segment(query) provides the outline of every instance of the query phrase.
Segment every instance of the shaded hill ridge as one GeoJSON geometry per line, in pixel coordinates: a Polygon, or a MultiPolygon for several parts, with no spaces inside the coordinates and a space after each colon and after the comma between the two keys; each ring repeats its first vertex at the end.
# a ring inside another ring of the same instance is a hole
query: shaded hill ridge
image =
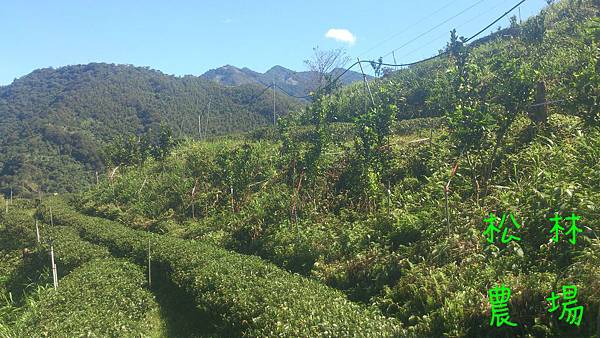
{"type": "MultiPolygon", "coordinates": [[[[301,71],[297,72],[279,65],[275,65],[264,73],[257,72],[246,67],[241,68],[231,65],[227,65],[207,71],[201,77],[218,83],[223,85],[234,86],[257,83],[266,86],[271,85],[273,81],[291,95],[302,96],[306,95],[314,88],[313,84],[316,78],[316,72],[310,71],[301,71]]],[[[354,71],[350,70],[340,78],[341,84],[346,85],[362,80],[362,74],[354,71]]],[[[341,68],[337,68],[332,71],[333,74],[339,74],[345,70],[341,68]]],[[[368,76],[369,80],[372,77],[368,76]]]]}
{"type": "MultiPolygon", "coordinates": [[[[272,122],[273,108],[271,95],[256,96],[263,91],[263,87],[256,84],[247,84],[235,87],[226,87],[200,77],[192,76],[179,77],[146,67],[100,63],[38,69],[6,86],[0,87],[0,184],[4,188],[13,187],[15,191],[62,191],[66,187],[70,190],[92,182],[95,170],[102,170],[101,151],[104,146],[121,136],[157,131],[162,123],[173,129],[175,136],[203,137],[250,130],[272,122]]],[[[298,102],[278,92],[276,110],[277,115],[284,115],[300,106],[298,102]]]]}

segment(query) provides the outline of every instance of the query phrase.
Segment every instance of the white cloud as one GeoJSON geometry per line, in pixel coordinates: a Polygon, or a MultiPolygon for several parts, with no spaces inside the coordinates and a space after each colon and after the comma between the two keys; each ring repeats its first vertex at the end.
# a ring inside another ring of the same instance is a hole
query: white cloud
{"type": "Polygon", "coordinates": [[[349,44],[352,45],[356,42],[356,38],[349,30],[345,29],[330,28],[326,33],[324,37],[334,39],[337,41],[344,42],[349,44]]]}

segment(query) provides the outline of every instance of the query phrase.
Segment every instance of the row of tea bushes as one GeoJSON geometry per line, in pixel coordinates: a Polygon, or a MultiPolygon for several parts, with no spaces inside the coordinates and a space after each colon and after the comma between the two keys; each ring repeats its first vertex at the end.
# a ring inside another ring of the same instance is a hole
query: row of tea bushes
{"type": "Polygon", "coordinates": [[[4,277],[3,283],[8,283],[8,291],[12,290],[15,297],[20,296],[18,292],[26,283],[50,263],[48,239],[52,239],[59,276],[66,276],[60,280],[58,291],[44,286],[32,295],[23,308],[5,307],[13,311],[6,316],[0,316],[0,336],[15,337],[117,336],[144,336],[150,334],[157,327],[156,323],[147,321],[157,317],[158,307],[151,293],[144,288],[146,279],[144,271],[135,264],[111,259],[109,251],[104,247],[81,240],[77,231],[71,227],[43,225],[40,221],[39,226],[42,243],[37,245],[34,219],[31,210],[14,208],[0,218],[0,240],[3,257],[15,252],[15,260],[10,261],[10,268],[4,277]],[[26,256],[21,250],[26,248],[30,251],[26,256]]]}
{"type": "Polygon", "coordinates": [[[0,250],[9,251],[28,249],[30,253],[28,258],[23,252],[23,264],[36,265],[45,265],[50,263],[49,255],[50,251],[49,241],[53,240],[55,260],[61,277],[65,275],[72,270],[86,262],[96,258],[110,258],[110,252],[104,247],[87,242],[81,239],[75,229],[62,226],[51,226],[39,223],[39,227],[41,243],[37,244],[35,221],[31,212],[23,209],[14,209],[2,218],[0,232],[0,250]]]}
{"type": "Polygon", "coordinates": [[[54,245],[54,252],[55,260],[58,270],[59,276],[64,276],[74,269],[93,259],[99,259],[111,257],[110,253],[106,247],[90,243],[81,239],[76,229],[62,226],[46,226],[42,233],[43,240],[42,245],[43,250],[37,251],[42,255],[42,259],[48,260],[49,249],[50,247],[46,240],[51,239],[54,245]]]}
{"type": "Polygon", "coordinates": [[[285,271],[256,257],[237,254],[206,244],[134,230],[115,222],[79,214],[57,198],[46,202],[39,209],[39,213],[46,221],[49,217],[48,206],[52,206],[55,223],[79,229],[81,237],[94,243],[107,246],[113,254],[132,258],[142,265],[147,263],[147,250],[150,241],[152,249],[152,263],[160,273],[168,273],[171,282],[193,297],[198,308],[204,312],[212,314],[217,320],[217,324],[228,335],[259,336],[390,336],[402,335],[402,331],[397,322],[383,316],[373,307],[368,308],[351,302],[340,292],[317,282],[285,271]]]}
{"type": "Polygon", "coordinates": [[[2,212],[0,219],[0,249],[5,250],[13,250],[22,249],[26,247],[32,247],[36,245],[35,221],[31,214],[30,210],[18,208],[11,208],[8,213],[2,212]]]}
{"type": "MultiPolygon", "coordinates": [[[[8,213],[3,212],[0,214],[0,304],[20,304],[25,294],[33,290],[40,281],[43,285],[47,282],[45,277],[42,276],[43,267],[47,262],[49,267],[49,259],[44,260],[40,260],[42,251],[37,249],[36,245],[35,222],[32,209],[28,209],[16,208],[10,208],[8,213]],[[28,255],[24,254],[29,251],[28,255]]],[[[0,318],[2,314],[0,310],[0,318]]]]}
{"type": "Polygon", "coordinates": [[[113,259],[91,260],[60,280],[59,290],[49,289],[42,292],[34,306],[27,308],[23,315],[14,325],[15,336],[22,337],[137,337],[154,335],[157,329],[158,307],[153,295],[145,288],[146,280],[144,270],[130,262],[113,259]]]}

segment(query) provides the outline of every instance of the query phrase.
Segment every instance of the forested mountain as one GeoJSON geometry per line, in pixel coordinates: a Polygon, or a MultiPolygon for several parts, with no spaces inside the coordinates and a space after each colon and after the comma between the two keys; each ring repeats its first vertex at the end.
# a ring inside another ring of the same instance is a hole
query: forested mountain
{"type": "MultiPolygon", "coordinates": [[[[201,76],[221,84],[232,86],[257,83],[267,86],[271,85],[275,81],[276,85],[280,87],[288,93],[297,96],[305,96],[315,89],[315,84],[318,77],[316,72],[312,71],[308,71],[296,72],[281,66],[275,66],[264,73],[259,73],[247,68],[239,68],[229,65],[215,69],[209,70],[201,76]]],[[[341,85],[347,85],[363,79],[360,73],[350,70],[340,77],[339,81],[341,85]]],[[[340,68],[336,68],[330,73],[335,77],[340,75],[345,70],[340,68]]],[[[373,77],[367,76],[369,80],[373,77]]]]}
{"type": "MultiPolygon", "coordinates": [[[[278,119],[277,126],[239,135],[173,143],[161,137],[154,148],[145,147],[148,133],[107,148],[107,167],[113,175],[76,194],[10,201],[0,194],[0,247],[0,295],[7,299],[0,307],[0,336],[25,337],[53,334],[58,336],[255,337],[600,337],[600,50],[600,0],[560,0],[551,2],[536,16],[520,23],[514,16],[509,29],[469,44],[454,30],[437,58],[371,80],[369,90],[360,82],[337,90],[328,85],[317,91],[309,105],[278,119]],[[56,258],[59,272],[48,276],[49,251],[56,258]]],[[[90,115],[107,100],[86,101],[69,110],[59,103],[72,96],[55,94],[56,87],[67,93],[65,82],[58,77],[35,87],[39,94],[27,99],[7,100],[19,86],[2,89],[3,110],[14,106],[10,121],[21,129],[10,145],[24,158],[20,167],[7,160],[2,166],[36,173],[35,165],[61,165],[51,160],[83,158],[82,162],[94,163],[94,144],[111,141],[110,128],[75,118],[90,115]],[[37,106],[54,107],[36,125],[25,113],[37,106]],[[34,160],[46,152],[54,155],[48,163],[31,161],[26,148],[34,145],[34,160]],[[69,127],[51,125],[52,119],[68,122],[69,127]],[[20,137],[31,144],[18,149],[20,137]]],[[[110,108],[127,103],[130,120],[120,133],[153,131],[152,114],[138,116],[136,103],[145,108],[168,99],[164,106],[187,112],[186,81],[213,88],[206,80],[169,78],[168,85],[133,95],[113,89],[107,92],[120,98],[110,108]]],[[[219,98],[232,105],[240,87],[219,98]]],[[[189,133],[176,122],[169,122],[180,134],[189,133]]],[[[111,127],[120,123],[104,119],[111,127]]],[[[118,87],[113,81],[102,85],[118,87]]],[[[148,71],[124,67],[128,71],[148,71]]]]}
{"type": "MultiPolygon", "coordinates": [[[[316,97],[307,109],[280,120],[277,132],[267,138],[257,132],[245,139],[182,143],[165,157],[126,165],[115,180],[105,180],[79,200],[81,209],[145,230],[164,232],[246,254],[251,254],[344,292],[350,300],[376,307],[385,315],[400,322],[401,334],[388,329],[370,336],[443,337],[597,337],[599,333],[600,285],[600,225],[598,210],[600,203],[600,19],[600,3],[596,0],[559,0],[522,24],[513,18],[509,34],[497,34],[476,44],[466,44],[455,31],[440,57],[371,81],[371,96],[360,82],[316,97]],[[549,298],[577,287],[577,303],[583,310],[580,322],[552,310],[549,298]],[[504,291],[506,310],[515,326],[490,325],[496,318],[494,296],[504,291]]],[[[250,315],[236,308],[232,311],[251,322],[253,314],[262,312],[263,305],[257,302],[250,315]]],[[[240,296],[233,303],[246,310],[256,297],[240,296]]],[[[221,294],[238,297],[239,283],[221,294]]],[[[229,278],[217,273],[214,284],[229,278]]]]}
{"type": "MultiPolygon", "coordinates": [[[[100,63],[37,70],[0,89],[0,184],[5,190],[12,186],[15,191],[52,191],[82,187],[92,180],[95,170],[102,170],[101,151],[104,145],[119,136],[157,131],[162,123],[171,128],[176,136],[209,136],[232,132],[249,130],[272,121],[273,109],[272,95],[257,96],[265,89],[261,85],[250,84],[234,87],[225,87],[202,78],[193,76],[175,77],[148,68],[100,63]]],[[[279,93],[276,99],[276,111],[278,115],[285,115],[292,109],[299,107],[299,102],[279,93]]]]}

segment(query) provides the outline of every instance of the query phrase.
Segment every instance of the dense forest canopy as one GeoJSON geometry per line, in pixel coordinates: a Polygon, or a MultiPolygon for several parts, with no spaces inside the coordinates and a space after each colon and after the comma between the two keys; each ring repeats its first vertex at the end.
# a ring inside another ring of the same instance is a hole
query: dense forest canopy
{"type": "MultiPolygon", "coordinates": [[[[250,130],[273,121],[273,105],[271,95],[257,96],[265,90],[262,86],[249,84],[236,87],[224,87],[202,78],[192,76],[178,77],[166,75],[153,69],[123,65],[94,63],[92,64],[62,67],[57,69],[39,69],[7,86],[0,88],[0,158],[0,184],[5,194],[12,187],[15,193],[29,193],[80,190],[93,181],[95,171],[103,172],[102,148],[120,136],[139,135],[158,131],[161,124],[169,127],[177,138],[188,136],[197,138],[250,130]]],[[[277,92],[275,113],[282,116],[302,105],[295,100],[277,92]]]]}

